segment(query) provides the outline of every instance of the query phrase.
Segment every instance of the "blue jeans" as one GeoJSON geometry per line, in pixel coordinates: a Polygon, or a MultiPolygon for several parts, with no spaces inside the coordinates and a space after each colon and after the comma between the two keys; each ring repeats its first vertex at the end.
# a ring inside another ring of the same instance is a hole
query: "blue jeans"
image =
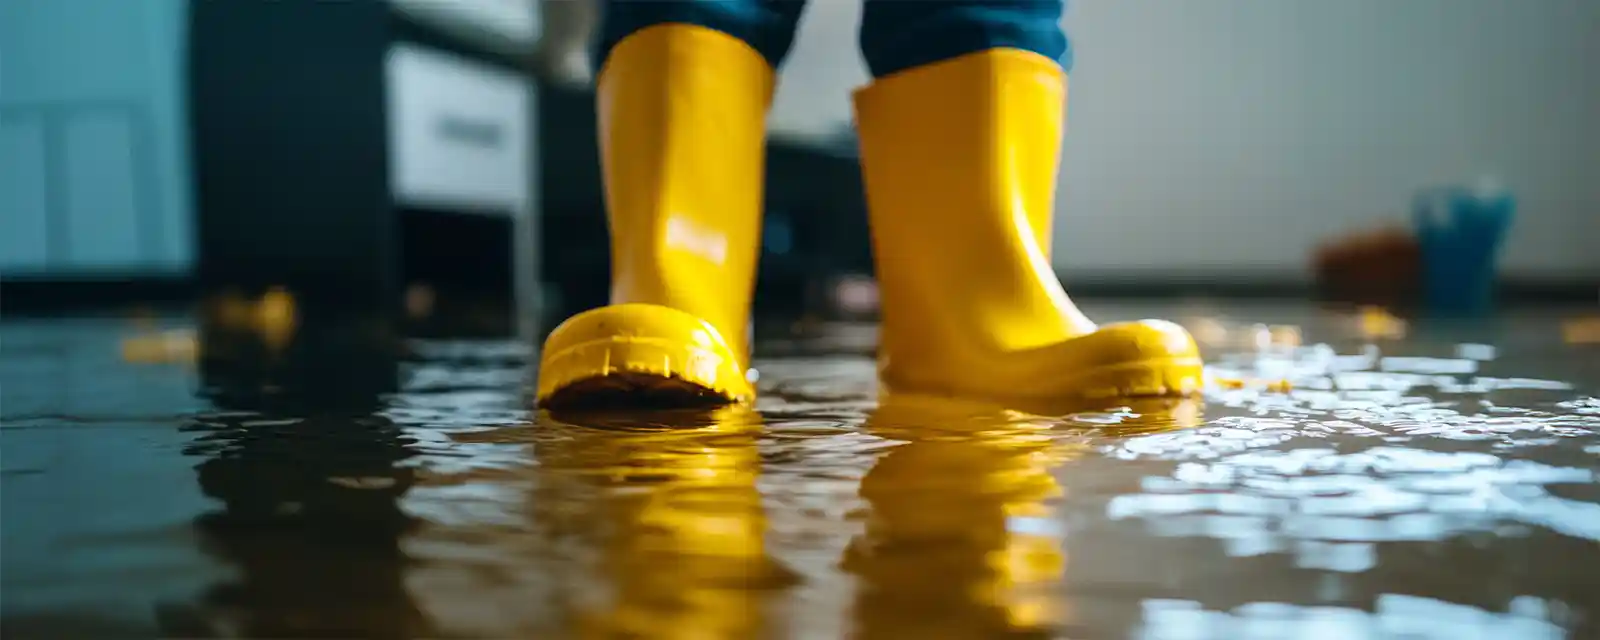
{"type": "MultiPolygon", "coordinates": [[[[1059,24],[1066,0],[864,0],[859,42],[864,59],[874,78],[988,49],[1009,48],[1031,51],[1058,61],[1064,69],[1071,69],[1071,47],[1059,24]]],[[[805,0],[607,0],[599,44],[602,64],[612,48],[629,34],[650,26],[667,23],[691,24],[724,32],[746,42],[777,68],[791,48],[805,0]]]]}

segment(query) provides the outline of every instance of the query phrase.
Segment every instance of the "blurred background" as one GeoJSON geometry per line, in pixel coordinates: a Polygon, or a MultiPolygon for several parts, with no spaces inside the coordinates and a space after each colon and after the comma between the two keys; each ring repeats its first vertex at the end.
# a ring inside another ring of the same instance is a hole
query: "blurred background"
{"type": "Polygon", "coordinates": [[[860,0],[811,0],[771,113],[763,252],[757,301],[761,415],[572,421],[539,414],[526,395],[538,332],[607,297],[608,253],[584,26],[589,5],[559,0],[0,0],[0,637],[564,637],[650,629],[634,635],[759,637],[758,627],[814,636],[941,637],[1600,637],[1600,593],[1592,586],[1600,537],[1600,250],[1600,0],[1073,0],[1064,19],[1076,49],[1053,254],[1068,289],[1095,319],[1172,318],[1191,330],[1207,354],[1205,397],[1040,420],[887,412],[877,401],[872,267],[848,93],[868,80],[855,44],[860,0]]]}
{"type": "MultiPolygon", "coordinates": [[[[540,74],[541,7],[533,0],[397,0],[393,2],[2,0],[0,10],[0,266],[7,308],[187,297],[202,289],[288,287],[302,297],[389,308],[410,303],[515,305],[549,315],[604,301],[607,265],[590,93],[584,83],[540,74]]],[[[1600,271],[1600,79],[1600,5],[1590,0],[1374,0],[1180,3],[1132,0],[1070,3],[1065,23],[1077,48],[1054,255],[1071,291],[1093,295],[1200,293],[1325,297],[1398,306],[1422,303],[1427,278],[1497,282],[1501,300],[1556,298],[1594,301],[1600,271]],[[1464,257],[1424,259],[1425,215],[1464,215],[1422,195],[1471,192],[1506,219],[1464,257]]],[[[813,1],[781,80],[773,113],[762,309],[870,308],[870,259],[849,115],[849,90],[868,81],[855,47],[859,1],[813,1]]]]}

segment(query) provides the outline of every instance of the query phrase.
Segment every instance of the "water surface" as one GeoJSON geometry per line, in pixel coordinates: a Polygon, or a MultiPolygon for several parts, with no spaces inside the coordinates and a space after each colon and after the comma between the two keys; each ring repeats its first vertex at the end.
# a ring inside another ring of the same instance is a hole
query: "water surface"
{"type": "Polygon", "coordinates": [[[1485,322],[1407,323],[1379,315],[1325,313],[1294,305],[1121,305],[1093,307],[1100,317],[1178,316],[1203,340],[1211,370],[1203,398],[1131,401],[1046,417],[938,403],[876,402],[870,326],[810,325],[764,334],[759,411],[552,416],[527,409],[528,343],[505,339],[380,341],[369,327],[325,330],[307,324],[279,350],[205,332],[197,349],[187,319],[54,318],[0,323],[3,616],[5,637],[674,637],[1497,638],[1595,637],[1600,616],[1600,350],[1568,313],[1516,313],[1485,322]]]}

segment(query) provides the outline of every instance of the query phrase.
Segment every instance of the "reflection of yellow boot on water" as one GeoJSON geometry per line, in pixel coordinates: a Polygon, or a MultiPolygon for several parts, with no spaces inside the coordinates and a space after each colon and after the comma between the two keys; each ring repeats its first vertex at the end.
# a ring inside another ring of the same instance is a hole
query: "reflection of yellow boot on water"
{"type": "Polygon", "coordinates": [[[578,595],[573,632],[580,637],[722,638],[761,636],[765,625],[763,603],[771,588],[786,585],[787,575],[766,553],[764,538],[766,523],[756,482],[760,465],[755,438],[762,425],[758,414],[744,408],[725,408],[709,412],[655,414],[651,419],[672,429],[655,428],[637,421],[563,417],[547,420],[538,450],[541,490],[535,501],[559,538],[578,542],[576,555],[594,554],[596,561],[570,580],[569,591],[578,595]]]}
{"type": "Polygon", "coordinates": [[[747,379],[747,327],[759,245],[766,112],[775,86],[771,67],[761,55],[736,37],[702,27],[667,23],[632,32],[610,51],[597,84],[598,120],[612,254],[612,305],[578,314],[554,330],[544,345],[537,394],[541,406],[602,405],[616,400],[665,405],[698,405],[750,401],[755,391],[747,379]]]}
{"type": "MultiPolygon", "coordinates": [[[[1056,430],[1056,420],[942,400],[904,396],[885,398],[866,426],[874,435],[906,442],[883,456],[862,481],[861,494],[871,507],[866,532],[847,549],[843,567],[862,581],[854,611],[861,638],[982,638],[1017,633],[1047,632],[1071,621],[1059,591],[1068,563],[1063,551],[1061,521],[1051,504],[1066,494],[1052,474],[1055,469],[1088,452],[1089,435],[1056,430]]],[[[1140,400],[1124,427],[1135,430],[1193,424],[1199,413],[1194,400],[1140,400]]]]}

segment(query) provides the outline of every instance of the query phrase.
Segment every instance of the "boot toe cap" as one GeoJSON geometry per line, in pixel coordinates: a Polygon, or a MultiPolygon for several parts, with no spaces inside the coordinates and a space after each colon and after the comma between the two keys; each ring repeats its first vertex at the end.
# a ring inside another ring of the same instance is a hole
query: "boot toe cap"
{"type": "Polygon", "coordinates": [[[746,403],[755,395],[743,362],[711,324],[686,312],[662,306],[645,304],[619,304],[583,312],[562,323],[548,336],[541,354],[537,395],[538,405],[548,408],[572,408],[594,406],[641,405],[671,407],[746,403]]]}
{"type": "Polygon", "coordinates": [[[1164,320],[1147,319],[1138,321],[1102,325],[1094,335],[1105,343],[1106,364],[1154,359],[1199,359],[1199,349],[1194,339],[1188,331],[1178,324],[1164,320]]]}
{"type": "Polygon", "coordinates": [[[1138,321],[1104,325],[1094,333],[1080,339],[1079,384],[1075,385],[1085,396],[1136,396],[1189,394],[1199,390],[1202,384],[1203,364],[1198,347],[1189,332],[1173,322],[1159,320],[1138,321]]]}

